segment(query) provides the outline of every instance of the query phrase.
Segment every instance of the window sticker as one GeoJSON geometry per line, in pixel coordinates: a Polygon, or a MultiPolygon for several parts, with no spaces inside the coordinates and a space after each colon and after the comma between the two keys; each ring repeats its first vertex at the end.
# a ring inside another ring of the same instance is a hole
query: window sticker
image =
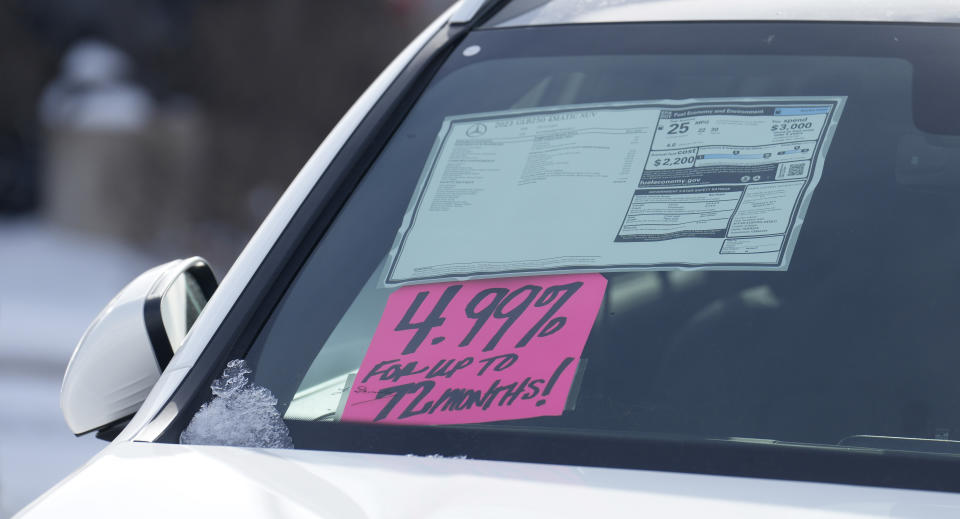
{"type": "Polygon", "coordinates": [[[456,282],[402,287],[391,294],[370,345],[350,389],[341,417],[345,421],[409,424],[462,424],[560,415],[564,411],[585,344],[602,302],[607,280],[600,274],[580,274],[456,282]]]}
{"type": "Polygon", "coordinates": [[[390,255],[384,281],[388,285],[533,274],[678,269],[745,270],[787,270],[808,205],[821,176],[825,157],[847,97],[791,97],[787,98],[743,98],[580,105],[448,117],[444,120],[390,255]]]}

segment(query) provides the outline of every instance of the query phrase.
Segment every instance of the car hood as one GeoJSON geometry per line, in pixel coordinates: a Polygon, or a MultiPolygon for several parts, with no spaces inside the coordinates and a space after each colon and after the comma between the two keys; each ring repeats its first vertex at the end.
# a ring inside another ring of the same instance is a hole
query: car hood
{"type": "Polygon", "coordinates": [[[646,471],[424,457],[205,446],[189,446],[120,442],[111,445],[70,477],[26,508],[18,517],[202,517],[261,518],[265,517],[396,518],[543,518],[620,516],[776,518],[960,517],[960,495],[905,490],[646,471]]]}

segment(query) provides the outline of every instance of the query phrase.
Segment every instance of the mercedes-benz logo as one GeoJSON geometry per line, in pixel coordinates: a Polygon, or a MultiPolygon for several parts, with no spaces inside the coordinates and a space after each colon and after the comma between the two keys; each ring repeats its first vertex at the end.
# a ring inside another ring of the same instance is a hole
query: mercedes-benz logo
{"type": "Polygon", "coordinates": [[[469,137],[477,137],[481,136],[485,134],[487,130],[485,124],[481,123],[476,123],[469,127],[466,131],[466,135],[469,137]]]}

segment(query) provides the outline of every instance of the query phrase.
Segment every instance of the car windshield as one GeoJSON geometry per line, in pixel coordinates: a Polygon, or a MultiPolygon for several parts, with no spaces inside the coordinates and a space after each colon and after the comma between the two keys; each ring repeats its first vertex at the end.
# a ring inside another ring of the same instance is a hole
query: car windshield
{"type": "Polygon", "coordinates": [[[320,428],[364,424],[418,425],[470,431],[524,430],[531,445],[541,433],[569,433],[581,438],[709,439],[960,454],[960,318],[960,135],[955,56],[960,30],[949,26],[880,24],[743,23],[617,24],[476,30],[455,48],[392,135],[284,294],[245,356],[257,383],[273,391],[298,447],[326,448],[320,428]]]}

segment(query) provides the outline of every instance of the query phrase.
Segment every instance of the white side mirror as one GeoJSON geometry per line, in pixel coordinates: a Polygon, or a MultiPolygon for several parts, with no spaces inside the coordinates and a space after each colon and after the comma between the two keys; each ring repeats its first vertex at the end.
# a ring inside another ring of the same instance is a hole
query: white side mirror
{"type": "Polygon", "coordinates": [[[67,367],[61,390],[60,405],[67,424],[75,434],[80,435],[96,430],[102,439],[112,439],[138,409],[180,345],[187,332],[217,286],[217,282],[210,268],[203,259],[196,257],[184,260],[176,260],[148,270],[125,287],[100,313],[81,338],[67,367]]]}

